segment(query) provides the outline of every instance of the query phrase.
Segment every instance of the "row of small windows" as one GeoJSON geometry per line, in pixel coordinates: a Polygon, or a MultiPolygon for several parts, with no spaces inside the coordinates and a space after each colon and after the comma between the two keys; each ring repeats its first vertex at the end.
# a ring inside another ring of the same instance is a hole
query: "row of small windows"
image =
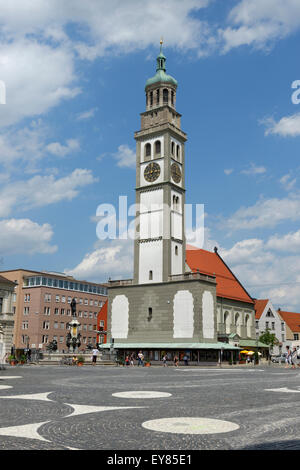
{"type": "MultiPolygon", "coordinates": [[[[153,106],[154,104],[158,105],[160,104],[161,96],[161,89],[156,89],[158,90],[152,91],[146,95],[146,102],[147,106],[153,106]]],[[[162,99],[163,104],[168,104],[169,102],[169,90],[165,88],[165,89],[162,90],[162,99]]],[[[170,93],[171,106],[175,104],[174,103],[175,94],[173,90],[170,93]]]]}
{"type": "Polygon", "coordinates": [[[57,288],[78,291],[98,294],[101,295],[107,295],[107,288],[105,287],[87,284],[84,284],[76,282],[54,278],[50,278],[38,276],[33,277],[24,278],[24,287],[44,286],[57,288]]]}
{"type": "MultiPolygon", "coordinates": [[[[177,159],[179,160],[180,158],[180,146],[173,141],[171,143],[171,155],[177,159]]],[[[145,159],[150,158],[151,158],[152,150],[152,145],[148,142],[145,146],[144,151],[144,155],[145,159]]],[[[154,156],[160,156],[161,154],[161,142],[162,141],[158,140],[154,142],[154,156]]]]}

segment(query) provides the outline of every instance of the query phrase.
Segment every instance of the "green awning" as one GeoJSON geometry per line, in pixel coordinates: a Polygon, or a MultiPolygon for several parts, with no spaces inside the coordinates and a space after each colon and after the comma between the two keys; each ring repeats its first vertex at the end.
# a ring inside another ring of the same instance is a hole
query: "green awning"
{"type": "MultiPolygon", "coordinates": [[[[227,343],[218,342],[212,343],[151,343],[118,343],[114,342],[114,349],[142,349],[140,350],[147,349],[162,349],[160,350],[169,349],[182,349],[186,350],[191,349],[201,349],[210,350],[208,349],[221,350],[222,347],[225,350],[239,350],[240,348],[231,345],[227,343]]],[[[102,347],[106,349],[110,349],[110,343],[105,343],[102,347]]]]}
{"type": "Polygon", "coordinates": [[[269,345],[266,344],[259,341],[254,340],[250,339],[246,339],[248,340],[240,340],[239,343],[241,347],[246,348],[244,347],[249,347],[253,348],[260,347],[269,348],[269,345]]]}

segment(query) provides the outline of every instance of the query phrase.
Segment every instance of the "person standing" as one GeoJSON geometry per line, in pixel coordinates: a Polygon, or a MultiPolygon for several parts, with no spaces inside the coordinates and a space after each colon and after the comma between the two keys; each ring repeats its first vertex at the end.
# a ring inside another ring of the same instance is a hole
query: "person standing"
{"type": "Polygon", "coordinates": [[[291,359],[292,369],[296,369],[297,361],[297,351],[296,347],[294,347],[292,352],[291,355],[291,359]]]}
{"type": "Polygon", "coordinates": [[[163,357],[163,363],[164,367],[167,367],[167,357],[165,354],[163,357]]]}
{"type": "Polygon", "coordinates": [[[92,364],[95,365],[96,365],[97,358],[99,351],[97,348],[94,348],[92,352],[92,364]]]}
{"type": "Polygon", "coordinates": [[[175,354],[174,361],[175,368],[176,367],[178,367],[178,358],[175,354]]]}
{"type": "Polygon", "coordinates": [[[184,358],[183,356],[184,364],[186,366],[188,366],[188,358],[186,354],[185,354],[184,358]]]}
{"type": "Polygon", "coordinates": [[[133,368],[134,366],[134,356],[133,352],[130,356],[130,364],[133,368]]]}
{"type": "Polygon", "coordinates": [[[144,356],[142,352],[143,351],[139,351],[138,356],[138,367],[139,365],[144,366],[144,361],[143,363],[144,357],[144,356]]]}
{"type": "Polygon", "coordinates": [[[289,367],[291,363],[291,352],[288,345],[287,347],[286,345],[286,364],[285,368],[289,368],[289,367]]]}

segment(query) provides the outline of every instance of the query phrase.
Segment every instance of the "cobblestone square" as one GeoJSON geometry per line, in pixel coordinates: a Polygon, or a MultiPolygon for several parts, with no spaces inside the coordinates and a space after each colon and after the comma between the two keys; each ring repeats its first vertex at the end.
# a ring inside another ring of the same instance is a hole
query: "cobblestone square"
{"type": "Polygon", "coordinates": [[[300,423],[298,405],[300,398],[300,371],[277,366],[228,368],[200,367],[139,367],[87,366],[39,366],[8,367],[0,372],[0,450],[64,450],[69,449],[90,450],[187,450],[300,449],[300,423]]]}

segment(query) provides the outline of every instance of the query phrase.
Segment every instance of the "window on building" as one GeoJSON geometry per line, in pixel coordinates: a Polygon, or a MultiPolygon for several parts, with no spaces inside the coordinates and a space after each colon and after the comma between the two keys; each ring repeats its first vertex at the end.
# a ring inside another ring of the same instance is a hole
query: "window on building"
{"type": "Polygon", "coordinates": [[[71,310],[69,309],[67,309],[67,316],[71,316],[71,310]]]}
{"type": "Polygon", "coordinates": [[[43,324],[43,329],[47,329],[48,331],[50,324],[50,322],[48,321],[44,321],[43,324]]]}
{"type": "Polygon", "coordinates": [[[160,98],[160,91],[158,88],[156,91],[156,103],[159,104],[160,98]]]}
{"type": "Polygon", "coordinates": [[[66,299],[65,296],[62,296],[61,301],[63,303],[65,303],[66,299]]]}
{"type": "Polygon", "coordinates": [[[168,98],[169,94],[168,89],[163,89],[163,103],[166,104],[168,103],[168,98]]]}
{"type": "Polygon", "coordinates": [[[86,310],[84,313],[84,318],[88,318],[88,313],[86,310]]]}
{"type": "Polygon", "coordinates": [[[259,327],[259,322],[257,319],[255,322],[256,329],[260,328],[259,327]]]}
{"type": "Polygon", "coordinates": [[[58,295],[56,295],[56,302],[60,302],[60,296],[58,295]]]}
{"type": "Polygon", "coordinates": [[[23,330],[28,329],[28,321],[23,321],[22,324],[22,328],[23,330]]]}
{"type": "Polygon", "coordinates": [[[145,146],[145,159],[150,159],[151,157],[151,144],[149,143],[148,142],[145,146]]]}
{"type": "Polygon", "coordinates": [[[294,336],[294,340],[299,340],[299,334],[298,333],[293,335],[294,336]]]}
{"type": "Polygon", "coordinates": [[[44,307],[44,315],[50,315],[50,307],[44,307]]]}
{"type": "Polygon", "coordinates": [[[158,139],[155,143],[155,155],[158,156],[161,154],[161,143],[158,139]]]}
{"type": "Polygon", "coordinates": [[[149,280],[153,280],[153,272],[151,269],[149,272],[149,280]]]}
{"type": "Polygon", "coordinates": [[[272,330],[275,330],[275,322],[272,322],[272,330]]]}
{"type": "Polygon", "coordinates": [[[173,157],[175,154],[175,144],[172,140],[171,145],[171,153],[173,157]]]}
{"type": "Polygon", "coordinates": [[[57,315],[59,314],[59,309],[57,308],[54,309],[54,314],[57,315]]]}
{"type": "Polygon", "coordinates": [[[151,90],[150,95],[150,106],[154,105],[153,104],[153,93],[151,90]]]}
{"type": "Polygon", "coordinates": [[[100,320],[100,327],[104,327],[104,320],[100,320]]]}
{"type": "Polygon", "coordinates": [[[63,329],[65,328],[65,323],[63,322],[60,323],[60,328],[63,329]]]}
{"type": "Polygon", "coordinates": [[[282,334],[282,342],[286,341],[285,340],[285,336],[286,335],[282,334]]]}
{"type": "Polygon", "coordinates": [[[93,316],[93,312],[89,312],[89,318],[91,318],[92,320],[93,316]]]}
{"type": "Polygon", "coordinates": [[[176,244],[175,249],[175,255],[178,256],[178,247],[176,244]]]}
{"type": "Polygon", "coordinates": [[[266,320],[265,325],[266,329],[270,328],[269,327],[269,322],[267,321],[266,320]]]}
{"type": "Polygon", "coordinates": [[[152,307],[149,307],[148,310],[148,320],[150,321],[152,318],[152,312],[153,314],[152,309],[152,307]]]}
{"type": "Polygon", "coordinates": [[[42,344],[47,344],[48,342],[48,335],[43,335],[42,338],[42,344]]]}
{"type": "Polygon", "coordinates": [[[174,105],[174,91],[171,91],[171,104],[174,105]]]}
{"type": "Polygon", "coordinates": [[[51,302],[51,294],[47,293],[44,298],[45,302],[51,302]]]}
{"type": "Polygon", "coordinates": [[[68,297],[68,304],[70,304],[72,300],[72,298],[70,297],[68,297]]]}
{"type": "Polygon", "coordinates": [[[64,341],[64,337],[62,336],[61,335],[59,340],[60,344],[62,344],[64,341]]]}
{"type": "Polygon", "coordinates": [[[24,307],[24,315],[29,315],[29,307],[24,307]]]}
{"type": "Polygon", "coordinates": [[[180,149],[179,145],[177,145],[176,150],[176,157],[178,161],[180,158],[180,149]]]}
{"type": "Polygon", "coordinates": [[[57,329],[58,329],[58,322],[54,322],[54,328],[57,329]]]}
{"type": "Polygon", "coordinates": [[[61,315],[65,315],[65,309],[61,309],[61,315]]]}
{"type": "Polygon", "coordinates": [[[283,321],[281,324],[281,330],[284,331],[285,329],[285,325],[283,321]]]}
{"type": "Polygon", "coordinates": [[[88,305],[88,300],[86,297],[84,300],[84,304],[87,305],[88,305]]]}

